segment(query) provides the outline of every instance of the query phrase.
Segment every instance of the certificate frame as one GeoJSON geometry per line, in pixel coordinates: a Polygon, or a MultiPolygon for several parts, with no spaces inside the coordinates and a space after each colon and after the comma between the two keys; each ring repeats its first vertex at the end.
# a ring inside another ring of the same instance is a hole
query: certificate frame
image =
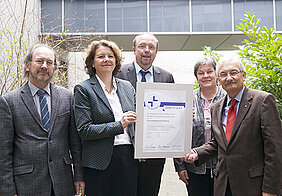
{"type": "Polygon", "coordinates": [[[193,84],[156,83],[137,82],[136,106],[137,120],[135,134],[135,151],[134,156],[136,159],[157,158],[179,158],[187,154],[191,150],[192,130],[193,106],[193,84]]]}

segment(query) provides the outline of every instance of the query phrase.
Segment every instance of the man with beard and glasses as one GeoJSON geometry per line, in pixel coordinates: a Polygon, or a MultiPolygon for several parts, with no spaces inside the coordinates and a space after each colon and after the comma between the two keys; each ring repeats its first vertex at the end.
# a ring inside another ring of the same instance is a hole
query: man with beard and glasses
{"type": "Polygon", "coordinates": [[[0,195],[47,196],[57,196],[74,195],[80,192],[84,195],[83,171],[81,165],[81,144],[75,124],[73,109],[73,95],[69,90],[50,83],[57,65],[55,52],[50,46],[39,44],[34,46],[26,57],[25,62],[25,74],[28,78],[28,82],[21,87],[10,92],[0,98],[0,128],[1,132],[0,141],[0,195]]]}
{"type": "MultiPolygon", "coordinates": [[[[129,64],[124,65],[121,67],[121,71],[116,77],[130,81],[130,82],[136,90],[136,82],[147,82],[170,83],[174,83],[174,79],[172,74],[158,67],[152,65],[157,53],[159,44],[157,38],[153,34],[147,33],[142,33],[144,34],[137,35],[133,41],[133,51],[135,55],[135,61],[129,64]]],[[[164,158],[156,159],[145,159],[141,160],[139,172],[138,177],[138,196],[157,196],[159,191],[165,160],[164,158]]]]}

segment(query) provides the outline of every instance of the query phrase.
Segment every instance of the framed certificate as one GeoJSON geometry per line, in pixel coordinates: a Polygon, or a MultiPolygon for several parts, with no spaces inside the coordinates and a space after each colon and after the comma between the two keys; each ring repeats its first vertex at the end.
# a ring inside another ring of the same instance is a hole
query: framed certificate
{"type": "Polygon", "coordinates": [[[193,84],[154,83],[137,82],[137,89],[136,108],[137,118],[135,136],[135,158],[179,158],[191,151],[192,127],[192,120],[193,116],[192,112],[193,92],[193,84]]]}

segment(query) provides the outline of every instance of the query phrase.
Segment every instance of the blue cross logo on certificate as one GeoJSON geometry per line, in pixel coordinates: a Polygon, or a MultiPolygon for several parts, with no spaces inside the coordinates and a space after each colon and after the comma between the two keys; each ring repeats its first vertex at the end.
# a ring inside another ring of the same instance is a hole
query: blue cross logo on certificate
{"type": "Polygon", "coordinates": [[[144,106],[149,108],[150,109],[155,109],[159,107],[160,105],[160,99],[155,95],[151,95],[147,97],[145,101],[144,106]]]}

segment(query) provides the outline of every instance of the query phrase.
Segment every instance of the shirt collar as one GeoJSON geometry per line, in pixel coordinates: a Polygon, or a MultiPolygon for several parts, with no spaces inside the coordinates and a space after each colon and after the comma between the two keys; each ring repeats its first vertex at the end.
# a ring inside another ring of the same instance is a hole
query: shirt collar
{"type": "MultiPolygon", "coordinates": [[[[238,102],[240,102],[242,98],[243,93],[245,89],[245,85],[244,85],[242,90],[236,95],[234,99],[238,102]]],[[[229,95],[227,97],[227,104],[230,105],[231,101],[231,99],[229,95]]]]}
{"type": "MultiPolygon", "coordinates": [[[[33,84],[29,81],[28,80],[28,84],[32,94],[32,96],[36,96],[34,95],[36,94],[38,90],[41,90],[33,84]]],[[[46,92],[50,97],[50,83],[48,83],[48,85],[44,88],[42,89],[45,90],[46,92]]]]}
{"type": "MultiPolygon", "coordinates": [[[[103,82],[99,77],[97,74],[95,74],[98,81],[104,91],[105,92],[106,92],[106,88],[104,83],[103,82]]],[[[111,93],[112,93],[116,92],[117,88],[117,84],[114,76],[113,79],[113,89],[111,93]]]]}
{"type": "Polygon", "coordinates": [[[152,76],[153,72],[153,67],[152,65],[149,69],[145,70],[143,68],[142,69],[140,65],[138,65],[136,61],[134,61],[135,71],[136,69],[136,74],[139,74],[140,70],[142,70],[146,72],[147,70],[152,76]]]}

